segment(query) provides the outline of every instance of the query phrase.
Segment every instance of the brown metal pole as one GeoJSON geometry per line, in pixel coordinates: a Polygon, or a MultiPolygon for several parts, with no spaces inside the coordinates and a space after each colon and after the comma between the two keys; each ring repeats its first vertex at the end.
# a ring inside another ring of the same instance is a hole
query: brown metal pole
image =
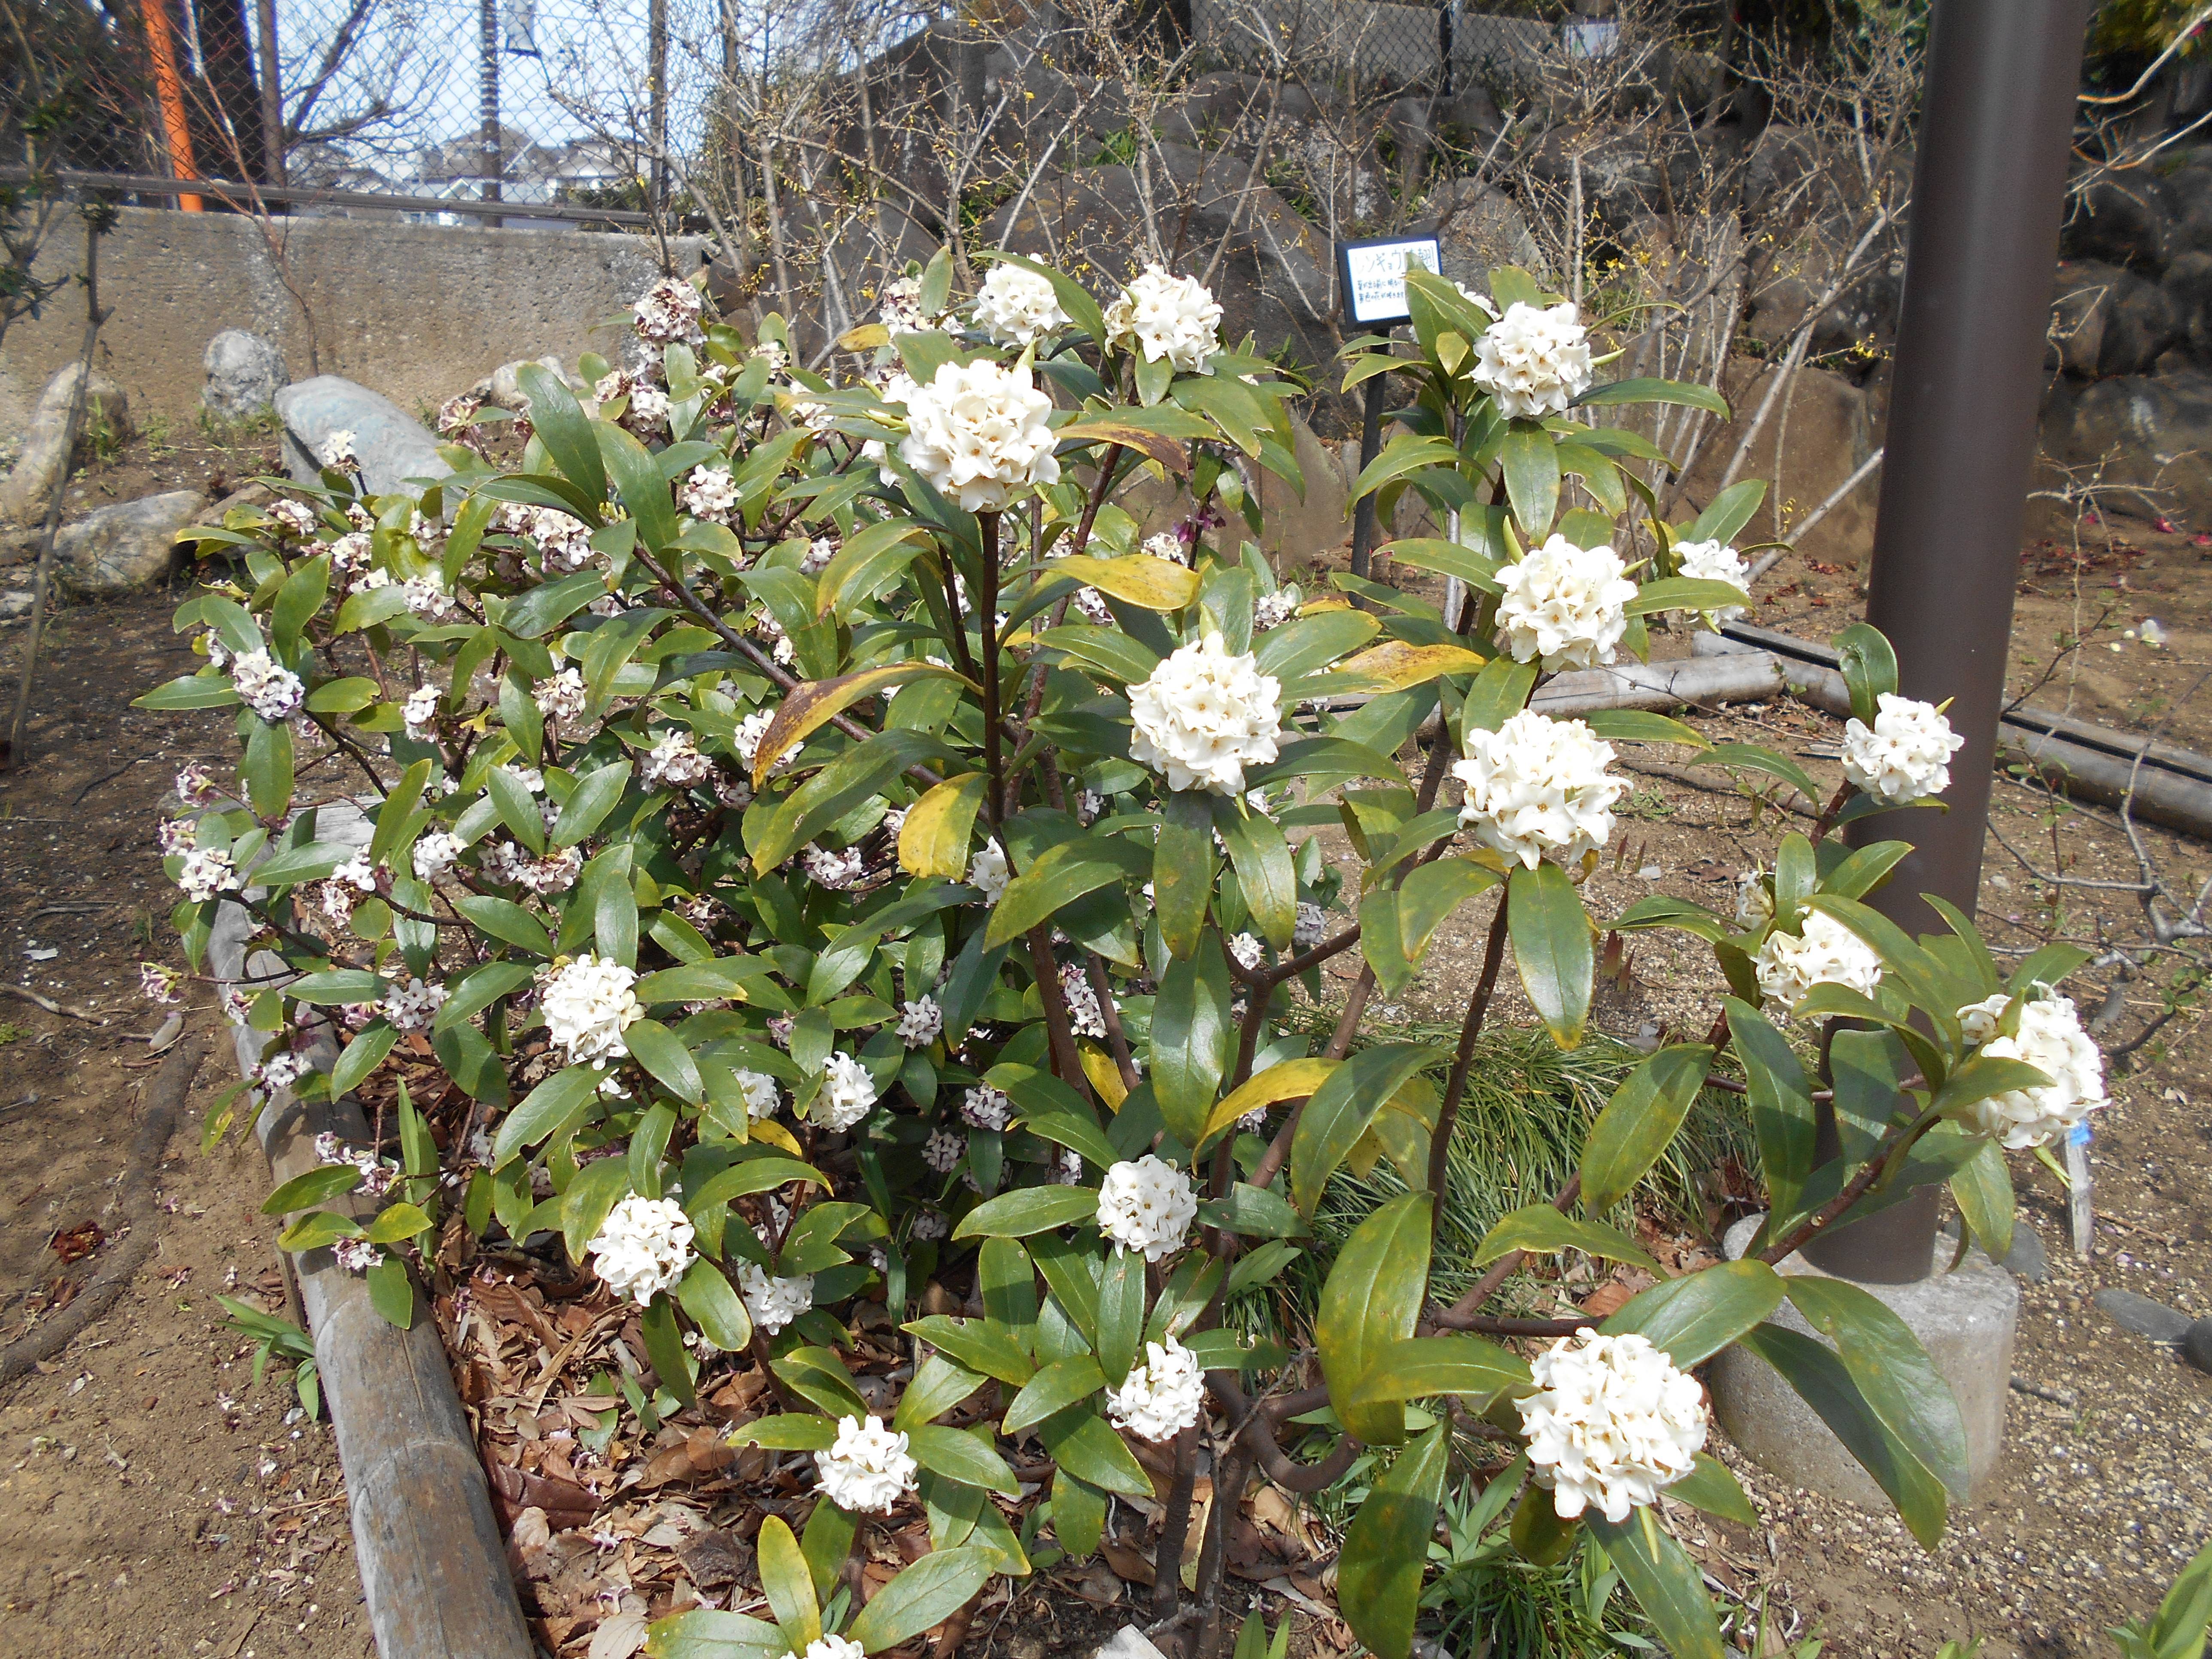
{"type": "MultiPolygon", "coordinates": [[[[1893,643],[1904,696],[1951,703],[1948,717],[1966,743],[1953,761],[1947,811],[1875,815],[1850,825],[1851,840],[1910,839],[1916,848],[1872,902],[1912,933],[1941,927],[1919,895],[1936,893],[1971,915],[1976,905],[2009,642],[2026,496],[2034,453],[2051,289],[2087,21],[2085,0],[1936,0],[1924,80],[1905,285],[1867,616],[1893,643]]],[[[1936,1214],[1932,1190],[1878,1218],[1824,1239],[1806,1254],[1832,1272],[1877,1283],[1927,1276],[1936,1214]]]]}
{"type": "Polygon", "coordinates": [[[263,183],[282,186],[288,182],[282,94],[282,76],[276,0],[257,0],[257,17],[261,52],[260,100],[265,160],[263,183]]]}

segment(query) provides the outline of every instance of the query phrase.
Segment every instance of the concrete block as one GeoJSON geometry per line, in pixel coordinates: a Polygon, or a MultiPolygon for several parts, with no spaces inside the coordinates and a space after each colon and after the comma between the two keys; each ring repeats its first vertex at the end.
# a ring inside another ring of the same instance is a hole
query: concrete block
{"type": "MultiPolygon", "coordinates": [[[[1863,1285],[1911,1328],[1958,1401],[1966,1434],[1970,1503],[1988,1491],[2001,1459],[2020,1296],[2013,1277],[1972,1249],[1957,1271],[1946,1273],[1956,1240],[1938,1238],[1929,1279],[1908,1284],[1863,1285]]],[[[1815,1413],[1767,1363],[1736,1347],[1717,1356],[1707,1376],[1716,1424],[1728,1438],[1768,1472],[1792,1484],[1876,1511],[1890,1511],[1891,1502],[1815,1413]]],[[[1729,1259],[1740,1258],[1763,1218],[1753,1217],[1729,1229],[1723,1248],[1729,1259]]],[[[1808,1322],[1786,1301],[1769,1318],[1778,1325],[1817,1338],[1808,1322]]],[[[1794,1254],[1777,1268],[1785,1276],[1820,1272],[1794,1254]]]]}

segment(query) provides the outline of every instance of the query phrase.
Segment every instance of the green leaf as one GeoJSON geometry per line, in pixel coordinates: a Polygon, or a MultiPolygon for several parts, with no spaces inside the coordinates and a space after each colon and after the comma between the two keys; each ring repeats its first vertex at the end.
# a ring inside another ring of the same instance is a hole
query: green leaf
{"type": "Polygon", "coordinates": [[[1726,418],[1729,411],[1728,404],[1717,393],[1700,385],[1656,378],[1635,378],[1612,382],[1589,389],[1575,401],[1579,407],[1638,403],[1671,404],[1701,409],[1726,418]]]}
{"type": "Polygon", "coordinates": [[[1471,1259],[1470,1265],[1480,1267],[1516,1249],[1528,1253],[1548,1254],[1571,1249],[1638,1267],[1658,1277],[1665,1271],[1634,1243],[1611,1227],[1567,1217],[1547,1203],[1526,1206],[1505,1216],[1489,1231],[1471,1259]]]}
{"type": "Polygon", "coordinates": [[[556,466],[593,503],[603,500],[606,494],[606,479],[592,422],[562,379],[536,363],[526,363],[517,370],[517,380],[526,399],[532,428],[556,466]]]}
{"type": "Polygon", "coordinates": [[[1498,453],[1508,496],[1515,517],[1533,544],[1544,538],[1556,513],[1560,488],[1560,468],[1554,436],[1537,422],[1517,420],[1511,422],[1501,441],[1498,453]]]}
{"type": "Polygon", "coordinates": [[[1962,1418],[1952,1391],[1904,1320],[1871,1293],[1845,1280],[1799,1274],[1785,1280],[1791,1301],[1815,1328],[1831,1339],[1870,1409],[1896,1440],[1942,1483],[1954,1498],[1963,1502],[1968,1489],[1967,1449],[1962,1418]]]}
{"type": "Polygon", "coordinates": [[[1097,1212],[1097,1193],[1095,1188],[1053,1186],[1022,1188],[1003,1194],[970,1210],[955,1228],[953,1239],[990,1237],[1023,1238],[1091,1218],[1097,1212]]]}
{"type": "Polygon", "coordinates": [[[860,530],[844,542],[821,575],[815,615],[818,617],[836,613],[841,619],[849,620],[857,604],[905,569],[928,544],[926,528],[911,520],[892,519],[882,520],[860,530]]]}
{"type": "Polygon", "coordinates": [[[297,1253],[327,1246],[340,1237],[362,1237],[364,1230],[350,1218],[336,1212],[315,1210],[307,1212],[285,1229],[277,1240],[280,1249],[297,1253]]]}
{"type": "Polygon", "coordinates": [[[1764,1524],[1733,1473],[1715,1457],[1699,1452],[1692,1474],[1670,1483],[1666,1489],[1668,1496],[1747,1529],[1757,1530],[1764,1524]]]}
{"type": "Polygon", "coordinates": [[[562,848],[578,844],[596,830],[619,801],[631,775],[631,764],[627,761],[598,768],[581,775],[562,810],[549,838],[553,847],[562,848]]]}
{"type": "Polygon", "coordinates": [[[1235,1051],[1237,1028],[1231,1014],[1233,987],[1218,935],[1206,929],[1196,951],[1188,960],[1171,960],[1160,980],[1150,1029],[1150,1075],[1166,1127],[1187,1146],[1201,1139],[1219,1085],[1235,1051]]]}
{"type": "Polygon", "coordinates": [[[1058,1361],[1037,1372],[1021,1389],[1006,1410],[1000,1431],[1010,1437],[1069,1407],[1082,1403],[1108,1385],[1098,1363],[1089,1354],[1079,1354],[1058,1361]]]}
{"type": "Polygon", "coordinates": [[[1011,1329],[989,1319],[958,1319],[934,1314],[907,1323],[902,1328],[935,1346],[966,1368],[1019,1389],[1035,1375],[1036,1367],[1011,1329]]]}
{"type": "Polygon", "coordinates": [[[926,1425],[974,1394],[987,1380],[983,1376],[956,1364],[940,1353],[927,1358],[903,1392],[891,1423],[892,1429],[902,1431],[926,1425]]]}
{"type": "Polygon", "coordinates": [[[820,1613],[811,1575],[791,1528],[781,1516],[772,1516],[763,1518],[756,1540],[757,1565],[763,1589],[778,1626],[797,1652],[821,1637],[820,1613]]]}
{"type": "Polygon", "coordinates": [[[594,1097],[604,1075],[590,1066],[571,1066],[554,1074],[535,1087],[522,1103],[501,1121],[494,1140],[494,1165],[504,1164],[515,1152],[545,1138],[594,1097]]]}
{"type": "Polygon", "coordinates": [[[872,1655],[898,1645],[943,1622],[974,1598],[988,1581],[997,1559],[994,1552],[984,1546],[933,1552],[908,1565],[874,1595],[847,1628],[845,1636],[872,1655]]]}
{"type": "Polygon", "coordinates": [[[1152,1481],[1120,1436],[1108,1423],[1088,1407],[1075,1407],[1048,1419],[1037,1426],[1047,1451],[1061,1468],[1090,1485],[1109,1492],[1152,1501],[1155,1495],[1152,1481]]]}
{"type": "Polygon", "coordinates": [[[1106,1493],[1072,1476],[1064,1467],[1056,1471],[1051,1492],[1052,1522],[1054,1534],[1069,1557],[1080,1561],[1096,1552],[1103,1533],[1107,1504],[1106,1493]]]}
{"type": "Polygon", "coordinates": [[[1427,1194],[1409,1192],[1383,1204],[1363,1221],[1346,1241],[1322,1291],[1316,1322],[1317,1352],[1332,1401],[1346,1431],[1369,1444],[1397,1444],[1405,1436],[1403,1410],[1393,1401],[1356,1407],[1352,1401],[1368,1368],[1389,1344],[1411,1337],[1427,1282],[1433,1202],[1427,1194]]]}
{"type": "Polygon", "coordinates": [[[261,1205],[262,1214],[276,1216],[314,1207],[357,1188],[362,1178],[362,1170],[349,1164],[327,1165],[311,1170],[279,1185],[261,1205]]]}
{"type": "Polygon", "coordinates": [[[434,1224],[430,1217],[416,1205],[401,1200],[390,1206],[377,1214],[364,1235],[370,1243],[380,1245],[393,1244],[412,1238],[427,1231],[434,1224]]]}
{"type": "Polygon", "coordinates": [[[1265,813],[1250,809],[1243,799],[1216,796],[1212,803],[1213,824],[1226,846],[1237,877],[1238,890],[1261,934],[1279,951],[1291,945],[1296,924],[1297,882],[1291,854],[1280,826],[1265,813]]]}
{"type": "Polygon", "coordinates": [[[1117,1249],[1106,1260],[1100,1282],[1096,1348],[1099,1368],[1109,1384],[1117,1387],[1124,1382],[1134,1361],[1145,1328],[1147,1265],[1142,1253],[1117,1249]]]}
{"type": "Polygon", "coordinates": [[[679,526],[667,481],[652,454],[629,433],[619,426],[602,422],[592,424],[599,453],[617,493],[636,526],[638,536],[648,550],[659,555],[676,539],[679,526]]]}
{"type": "Polygon", "coordinates": [[[561,1227],[571,1259],[580,1263],[616,1204],[633,1191],[627,1160],[619,1157],[600,1159],[586,1165],[574,1177],[558,1200],[561,1227]]]}
{"type": "Polygon", "coordinates": [[[1338,1568],[1338,1607],[1356,1636],[1377,1659],[1408,1659],[1422,1582],[1449,1462],[1449,1423],[1439,1421],[1409,1448],[1374,1485],[1345,1535],[1338,1568]]]}
{"type": "Polygon", "coordinates": [[[1816,1151],[1812,1084],[1784,1037],[1751,1006],[1732,998],[1724,1002],[1730,1030],[1745,1067],[1749,1104],[1771,1204],[1769,1227],[1796,1215],[1806,1180],[1812,1171],[1816,1151]]]}
{"type": "Polygon", "coordinates": [[[651,1625],[646,1650],[648,1659],[780,1659],[791,1650],[788,1638],[774,1625],[742,1614],[696,1607],[651,1625]]]}
{"type": "Polygon", "coordinates": [[[1984,1145],[1970,1161],[1952,1176],[1948,1185],[1966,1224],[1976,1241],[1992,1261],[2002,1261],[2010,1249],[2014,1231],[2015,1200],[2009,1171],[2002,1152],[1993,1141],[1984,1145]]]}
{"type": "Polygon", "coordinates": [[[1403,1085],[1431,1058],[1429,1049],[1416,1044],[1388,1044],[1364,1049],[1352,1056],[1313,1090],[1294,1132],[1290,1158],[1291,1190],[1301,1214],[1312,1218],[1326,1184],[1374,1119],[1403,1085]]]}
{"type": "Polygon", "coordinates": [[[1674,577],[1647,581],[1624,607],[1626,615],[1639,616],[1669,611],[1711,611],[1730,607],[1741,607],[1748,604],[1748,596],[1737,586],[1715,580],[1674,577]]]}
{"type": "Polygon", "coordinates": [[[1594,1124],[1585,1144],[1582,1164],[1582,1202],[1586,1214],[1601,1214],[1622,1200],[1671,1145],[1698,1096],[1712,1060],[1713,1050],[1705,1045],[1673,1045],[1646,1057],[1624,1080],[1594,1124]]]}
{"type": "Polygon", "coordinates": [[[1925,1548],[1933,1549],[1942,1537],[1948,1510],[1944,1485],[1891,1435],[1871,1409],[1839,1354],[1812,1337],[1768,1322],[1741,1334],[1741,1346],[1777,1370],[1896,1504],[1901,1519],[1925,1548]]]}
{"type": "Polygon", "coordinates": [[[404,1261],[397,1255],[388,1255],[365,1273],[373,1307],[388,1324],[403,1330],[411,1328],[415,1310],[415,1289],[404,1261]]]}
{"type": "Polygon", "coordinates": [[[1573,1049],[1583,1042],[1589,1006],[1594,969],[1593,934],[1578,892],[1563,868],[1545,861],[1534,868],[1516,867],[1509,877],[1507,897],[1510,937],[1516,962],[1531,1003],[1562,1049],[1573,1049]]]}
{"type": "Polygon", "coordinates": [[[639,1019],[624,1027],[621,1036],[629,1053],[658,1081],[687,1102],[696,1105],[703,1101],[703,1085],[696,1065],[683,1042],[666,1027],[651,1019],[639,1019]]]}
{"type": "Polygon", "coordinates": [[[1840,666],[1849,690],[1853,717],[1870,726],[1877,717],[1879,696],[1897,691],[1899,682],[1899,669],[1894,653],[1886,636],[1870,624],[1861,622],[1849,625],[1835,636],[1840,666]]]}
{"type": "Polygon", "coordinates": [[[1216,866],[1212,842],[1214,823],[1209,797],[1200,791],[1171,793],[1164,804],[1153,860],[1154,907],[1161,933],[1171,957],[1186,961],[1197,951],[1213,888],[1216,866]]]}
{"type": "Polygon", "coordinates": [[[732,1443],[760,1446],[767,1449],[812,1451],[827,1450],[834,1443],[840,1426],[836,1419],[808,1412],[788,1411],[777,1413],[732,1428],[730,1432],[732,1443]]]}
{"type": "Polygon", "coordinates": [[[1122,837],[1087,834],[1045,849],[1009,884],[989,915],[985,940],[987,948],[994,948],[1021,938],[1084,896],[1127,879],[1143,879],[1151,861],[1141,848],[1122,837]]]}
{"type": "Polygon", "coordinates": [[[1705,737],[1680,720],[1647,711],[1626,709],[1594,710],[1578,716],[1596,736],[1610,742],[1666,743],[1701,749],[1710,746],[1705,737]]]}
{"type": "Polygon", "coordinates": [[[1613,1524],[1595,1510],[1586,1510],[1583,1521],[1597,1537],[1673,1659],[1729,1659],[1730,1651],[1723,1644],[1716,1612],[1698,1567],[1659,1526],[1654,1506],[1638,1506],[1622,1523],[1613,1524]]]}
{"type": "Polygon", "coordinates": [[[1678,1368],[1686,1370],[1703,1362],[1759,1324],[1781,1302],[1787,1290],[1780,1276],[1761,1261],[1750,1258],[1716,1265],[1657,1285],[1639,1293],[1604,1322],[1601,1329],[1608,1334],[1641,1334],[1666,1353],[1678,1368]]]}
{"type": "Polygon", "coordinates": [[[1455,467],[1460,458],[1457,451],[1443,439],[1401,432],[1393,437],[1378,455],[1358,475],[1350,498],[1354,503],[1388,483],[1431,467],[1455,467]]]}
{"type": "Polygon", "coordinates": [[[830,1595],[838,1585],[858,1528],[858,1517],[831,1502],[817,1502],[806,1520],[800,1547],[818,1598],[830,1595]]]}
{"type": "Polygon", "coordinates": [[[541,921],[514,902],[490,895],[463,894],[453,901],[455,909],[476,927],[492,937],[549,959],[554,953],[553,943],[541,921]]]}
{"type": "MultiPolygon", "coordinates": [[[[605,573],[596,568],[588,568],[530,589],[507,608],[500,621],[502,631],[521,640],[537,640],[595,599],[605,594],[607,583],[605,573]]],[[[396,595],[404,609],[404,598],[392,587],[349,598],[347,603],[349,608],[357,598],[377,598],[387,592],[396,595]]]]}
{"type": "Polygon", "coordinates": [[[1521,1358],[1479,1337],[1456,1334],[1393,1341],[1377,1350],[1351,1392],[1355,1408],[1373,1403],[1396,1402],[1446,1395],[1462,1397],[1469,1412],[1480,1415],[1500,1395],[1529,1382],[1529,1367],[1521,1358]]]}
{"type": "Polygon", "coordinates": [[[750,1346],[753,1328],[747,1308],[734,1287],[714,1263],[702,1259],[694,1261],[674,1288],[678,1300],[707,1340],[726,1352],[743,1352],[750,1346]]]}
{"type": "Polygon", "coordinates": [[[175,711],[236,706],[244,701],[226,675],[194,673],[179,677],[133,700],[131,707],[161,711],[175,711]]]}
{"type": "Polygon", "coordinates": [[[908,1430],[910,1453],[921,1467],[951,1481],[1013,1496],[1018,1494],[1018,1484],[1003,1460],[978,1437],[964,1430],[923,1424],[908,1430]]]}
{"type": "Polygon", "coordinates": [[[354,1035],[339,1056],[331,1073],[331,1088],[333,1097],[343,1097],[374,1073],[396,1043],[399,1033],[391,1025],[380,1020],[354,1035]]]}

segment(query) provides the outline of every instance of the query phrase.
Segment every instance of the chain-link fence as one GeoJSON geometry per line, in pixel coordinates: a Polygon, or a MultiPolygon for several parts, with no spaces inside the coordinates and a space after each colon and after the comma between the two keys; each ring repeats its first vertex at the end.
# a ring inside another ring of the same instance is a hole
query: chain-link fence
{"type": "MultiPolygon", "coordinates": [[[[111,61],[103,70],[118,119],[93,125],[68,165],[114,173],[257,180],[265,185],[408,199],[417,212],[497,200],[526,223],[532,204],[636,211],[659,206],[684,173],[726,173],[782,85],[804,76],[888,80],[906,73],[901,44],[925,30],[960,35],[976,27],[914,0],[59,0],[64,10],[83,7],[111,61]]],[[[1362,0],[1163,0],[1138,26],[1164,21],[1196,48],[1196,64],[1282,80],[1323,78],[1443,97],[1533,78],[1566,55],[1603,53],[1613,24],[1568,21],[1549,0],[1416,3],[1362,0]]],[[[1059,13],[1048,3],[981,26],[1050,33],[1059,13]]]]}

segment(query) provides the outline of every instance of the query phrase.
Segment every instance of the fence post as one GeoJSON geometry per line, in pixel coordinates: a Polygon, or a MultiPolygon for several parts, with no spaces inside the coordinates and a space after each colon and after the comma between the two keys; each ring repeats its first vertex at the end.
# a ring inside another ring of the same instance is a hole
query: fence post
{"type": "MultiPolygon", "coordinates": [[[[480,199],[489,202],[502,201],[503,155],[501,127],[501,101],[497,0],[480,0],[479,128],[480,163],[484,177],[480,199]]],[[[482,222],[487,228],[500,228],[503,223],[501,217],[486,216],[482,222]]]]}
{"type": "Polygon", "coordinates": [[[261,47],[260,108],[264,137],[265,182],[281,186],[289,184],[283,120],[279,39],[275,0],[257,0],[257,20],[261,47]]]}
{"type": "MultiPolygon", "coordinates": [[[[161,108],[172,176],[179,179],[198,179],[198,172],[165,0],[142,0],[142,10],[153,65],[157,96],[161,108]]],[[[180,193],[175,198],[179,210],[194,213],[204,210],[200,195],[180,193]]]]}

